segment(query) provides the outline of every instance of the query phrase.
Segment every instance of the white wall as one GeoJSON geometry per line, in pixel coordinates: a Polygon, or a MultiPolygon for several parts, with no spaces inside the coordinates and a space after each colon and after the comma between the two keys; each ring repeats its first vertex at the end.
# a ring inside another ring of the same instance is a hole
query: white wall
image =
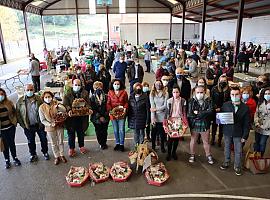
{"type": "MultiPolygon", "coordinates": [[[[165,39],[169,40],[169,33],[170,27],[169,23],[165,24],[154,24],[146,23],[144,24],[140,23],[139,26],[139,44],[143,44],[150,41],[154,41],[154,43],[156,39],[165,39]]],[[[131,24],[126,24],[122,23],[120,26],[121,38],[121,40],[128,40],[126,41],[133,43],[131,44],[136,44],[136,25],[135,23],[131,24]]],[[[199,34],[199,24],[186,24],[185,29],[185,40],[194,40],[194,34],[199,34]]],[[[182,25],[180,24],[173,24],[172,29],[172,39],[176,41],[180,41],[181,40],[182,30],[182,25]]]]}
{"type": "MultiPolygon", "coordinates": [[[[263,17],[258,17],[249,19],[245,18],[243,21],[242,28],[242,32],[241,41],[257,43],[270,43],[270,16],[265,16],[263,17]]],[[[210,22],[206,23],[205,36],[205,40],[209,41],[214,39],[224,41],[235,41],[236,29],[237,24],[237,20],[227,20],[229,21],[214,22],[210,22]]]]}

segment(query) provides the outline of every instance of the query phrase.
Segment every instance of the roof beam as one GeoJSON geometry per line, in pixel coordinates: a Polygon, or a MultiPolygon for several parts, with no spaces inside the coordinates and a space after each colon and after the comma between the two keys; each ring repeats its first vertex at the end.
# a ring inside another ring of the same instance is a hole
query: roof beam
{"type": "MultiPolygon", "coordinates": [[[[200,23],[202,22],[199,20],[187,17],[184,17],[187,19],[191,21],[197,22],[200,23]]],[[[181,16],[173,14],[172,16],[174,17],[181,18],[183,18],[181,16]]]]}
{"type": "MultiPolygon", "coordinates": [[[[221,19],[217,17],[206,14],[207,19],[208,18],[211,18],[218,21],[221,21],[221,19]]],[[[188,10],[186,11],[195,15],[202,16],[202,13],[195,12],[190,10],[188,10]]],[[[188,18],[190,15],[187,15],[188,18]]]]}
{"type": "Polygon", "coordinates": [[[47,5],[42,9],[41,10],[41,15],[42,15],[44,10],[45,10],[49,7],[55,4],[56,3],[57,3],[62,0],[56,0],[54,1],[53,1],[47,5]]]}
{"type": "MultiPolygon", "coordinates": [[[[224,8],[226,7],[216,4],[211,4],[211,6],[216,8],[220,10],[224,10],[228,11],[232,13],[238,14],[238,11],[237,10],[230,7],[228,8],[224,8]]],[[[243,16],[246,17],[251,18],[252,16],[248,14],[244,13],[243,12],[243,16]]]]}
{"type": "Polygon", "coordinates": [[[168,4],[160,0],[154,0],[154,1],[159,3],[168,8],[171,9],[171,6],[168,4]]]}

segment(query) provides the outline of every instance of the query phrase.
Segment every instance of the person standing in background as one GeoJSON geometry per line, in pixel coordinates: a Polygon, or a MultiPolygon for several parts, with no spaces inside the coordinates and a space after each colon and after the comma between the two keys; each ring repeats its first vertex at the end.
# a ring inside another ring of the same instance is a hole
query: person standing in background
{"type": "Polygon", "coordinates": [[[40,90],[40,63],[38,59],[37,60],[32,52],[30,56],[31,58],[30,57],[30,62],[29,73],[30,73],[32,77],[32,81],[34,85],[35,92],[39,92],[40,90]]]}

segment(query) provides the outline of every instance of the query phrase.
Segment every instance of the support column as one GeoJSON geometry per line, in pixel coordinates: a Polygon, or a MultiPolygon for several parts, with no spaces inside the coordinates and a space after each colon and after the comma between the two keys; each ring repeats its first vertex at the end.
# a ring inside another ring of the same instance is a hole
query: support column
{"type": "Polygon", "coordinates": [[[139,44],[139,15],[138,17],[139,9],[139,0],[137,0],[136,15],[136,34],[137,37],[136,40],[137,38],[136,42],[138,46],[139,44]]]}
{"type": "Polygon", "coordinates": [[[78,0],[75,0],[76,12],[76,17],[77,31],[78,43],[80,49],[81,44],[80,43],[80,33],[79,29],[78,14],[78,0]]]}
{"type": "Polygon", "coordinates": [[[181,43],[181,47],[184,48],[184,44],[185,32],[185,18],[186,6],[184,2],[182,5],[183,9],[182,10],[182,36],[181,43]]]}
{"type": "Polygon", "coordinates": [[[237,23],[236,34],[235,42],[234,57],[234,67],[236,66],[237,62],[237,56],[239,52],[241,37],[242,25],[243,19],[244,5],[244,3],[245,5],[244,0],[240,0],[239,2],[238,15],[237,23]]]}
{"type": "Polygon", "coordinates": [[[170,21],[170,27],[169,38],[171,42],[172,39],[172,10],[171,8],[170,21]]]}
{"type": "Polygon", "coordinates": [[[7,62],[7,60],[5,48],[3,35],[1,26],[1,22],[0,24],[0,39],[1,47],[3,58],[4,64],[8,63],[7,62]]]}
{"type": "Polygon", "coordinates": [[[26,34],[27,43],[29,55],[31,54],[31,49],[30,45],[28,32],[27,21],[27,15],[25,10],[24,8],[23,13],[24,22],[26,34]]]}
{"type": "Polygon", "coordinates": [[[109,20],[109,6],[106,6],[106,10],[107,22],[107,30],[108,36],[107,40],[108,44],[108,49],[110,46],[110,35],[109,20]]]}
{"type": "Polygon", "coordinates": [[[201,44],[200,48],[201,47],[200,49],[202,50],[204,45],[205,29],[206,12],[207,2],[207,0],[204,0],[203,3],[202,19],[202,21],[201,26],[202,24],[201,31],[201,44]]]}
{"type": "Polygon", "coordinates": [[[47,48],[46,45],[45,33],[44,26],[43,16],[41,13],[41,22],[42,28],[43,38],[44,48],[47,48]]]}

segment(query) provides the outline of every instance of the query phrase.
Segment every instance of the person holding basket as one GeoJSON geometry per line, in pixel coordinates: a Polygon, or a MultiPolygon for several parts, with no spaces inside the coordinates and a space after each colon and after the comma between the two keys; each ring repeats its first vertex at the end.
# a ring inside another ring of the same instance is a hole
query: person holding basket
{"type": "Polygon", "coordinates": [[[177,146],[178,148],[179,139],[186,131],[188,127],[188,123],[186,114],[186,110],[187,104],[185,99],[180,97],[180,90],[178,86],[174,86],[172,91],[173,97],[169,99],[168,98],[167,104],[166,117],[163,123],[163,126],[165,131],[168,135],[168,139],[167,143],[168,147],[167,161],[171,161],[171,157],[175,160],[179,159],[178,158],[176,154],[177,146]]]}

